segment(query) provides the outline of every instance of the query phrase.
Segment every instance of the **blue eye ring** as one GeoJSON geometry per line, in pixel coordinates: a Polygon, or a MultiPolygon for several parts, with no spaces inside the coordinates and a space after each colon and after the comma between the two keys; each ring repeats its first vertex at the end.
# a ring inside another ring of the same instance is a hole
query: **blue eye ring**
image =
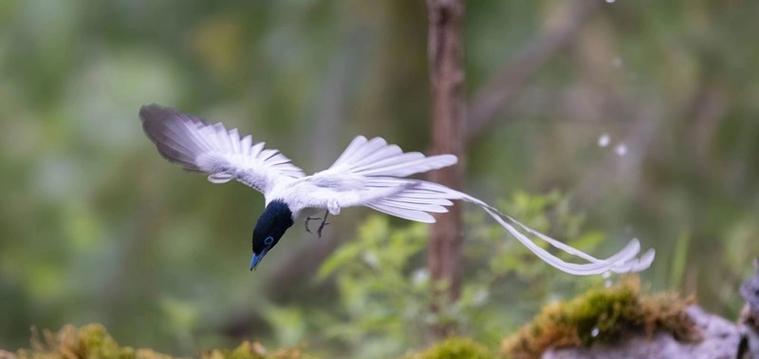
{"type": "Polygon", "coordinates": [[[264,244],[268,246],[269,245],[273,244],[274,240],[275,239],[271,236],[269,236],[264,239],[264,244]]]}

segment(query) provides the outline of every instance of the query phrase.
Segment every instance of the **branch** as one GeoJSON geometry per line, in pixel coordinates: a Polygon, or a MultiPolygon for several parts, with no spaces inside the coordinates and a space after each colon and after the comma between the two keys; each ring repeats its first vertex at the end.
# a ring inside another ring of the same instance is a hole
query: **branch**
{"type": "Polygon", "coordinates": [[[579,32],[600,7],[600,1],[582,0],[577,0],[572,4],[568,5],[572,12],[564,23],[547,30],[538,36],[524,49],[501,67],[495,76],[474,95],[470,102],[467,124],[466,141],[468,142],[481,133],[493,120],[496,113],[507,105],[520,93],[527,83],[528,79],[537,72],[553,57],[559,52],[573,42],[579,32]]]}
{"type": "MultiPolygon", "coordinates": [[[[447,153],[462,157],[464,145],[463,127],[465,118],[463,51],[461,31],[463,23],[465,4],[464,0],[427,0],[428,18],[428,60],[430,73],[432,144],[434,153],[447,153]]],[[[436,283],[445,283],[445,291],[435,288],[432,297],[440,299],[432,304],[432,310],[436,312],[443,306],[449,305],[458,299],[460,287],[462,228],[460,206],[453,206],[448,213],[436,215],[437,222],[430,227],[428,250],[428,266],[431,278],[436,283]]],[[[463,180],[461,165],[437,170],[430,173],[430,180],[455,189],[460,188],[463,180]]],[[[435,324],[432,329],[433,336],[440,338],[447,336],[454,328],[444,324],[435,324]]]]}

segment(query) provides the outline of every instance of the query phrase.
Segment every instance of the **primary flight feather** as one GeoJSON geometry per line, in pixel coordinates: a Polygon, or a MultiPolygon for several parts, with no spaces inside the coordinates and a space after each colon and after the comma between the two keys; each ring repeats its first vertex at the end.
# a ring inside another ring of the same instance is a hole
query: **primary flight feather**
{"type": "MultiPolygon", "coordinates": [[[[436,183],[405,177],[456,164],[457,158],[452,155],[427,156],[418,152],[404,152],[397,145],[389,144],[380,137],[369,139],[363,136],[356,137],[328,169],[307,176],[285,156],[277,150],[265,148],[264,142],[255,142],[250,135],[241,136],[236,129],[228,130],[220,123],[211,124],[199,118],[154,104],[141,107],[140,115],[145,133],[156,146],[161,155],[188,170],[207,173],[211,183],[224,183],[236,180],[264,194],[266,206],[255,226],[252,239],[253,252],[250,265],[252,271],[305,209],[326,210],[318,233],[326,224],[327,213],[337,216],[344,207],[363,206],[394,216],[419,222],[434,223],[435,219],[430,213],[445,213],[454,200],[466,201],[479,206],[509,233],[545,262],[566,273],[577,275],[591,275],[611,272],[622,273],[640,271],[649,267],[654,258],[654,251],[650,249],[639,257],[640,243],[634,239],[619,252],[607,259],[599,259],[530,228],[479,199],[436,183]],[[573,263],[562,260],[534,242],[529,236],[542,240],[554,248],[581,259],[584,263],[573,263]]],[[[314,218],[306,217],[306,229],[309,221],[314,218]]]]}

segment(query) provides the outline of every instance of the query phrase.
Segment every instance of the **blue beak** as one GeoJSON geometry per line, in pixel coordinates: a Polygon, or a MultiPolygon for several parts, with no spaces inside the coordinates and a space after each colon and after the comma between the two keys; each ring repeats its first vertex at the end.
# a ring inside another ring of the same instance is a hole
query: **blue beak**
{"type": "Polygon", "coordinates": [[[253,254],[251,259],[250,266],[250,271],[253,271],[261,261],[266,254],[267,250],[262,251],[259,255],[253,254]]]}

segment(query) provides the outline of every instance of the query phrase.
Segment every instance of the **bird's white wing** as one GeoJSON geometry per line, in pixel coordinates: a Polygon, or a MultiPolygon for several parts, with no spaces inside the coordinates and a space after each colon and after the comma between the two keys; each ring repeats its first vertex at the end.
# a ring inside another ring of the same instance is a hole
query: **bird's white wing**
{"type": "Polygon", "coordinates": [[[349,146],[330,168],[303,179],[313,187],[309,190],[307,203],[301,203],[307,207],[325,208],[335,213],[348,206],[365,206],[387,214],[411,220],[430,223],[436,221],[430,213],[444,213],[454,200],[462,200],[479,206],[508,232],[532,252],[551,266],[573,275],[594,275],[609,272],[623,273],[642,271],[650,266],[655,256],[654,250],[649,250],[639,257],[640,243],[635,239],[617,253],[605,259],[599,259],[539,232],[504,214],[481,200],[439,184],[402,177],[456,164],[456,156],[442,155],[427,157],[420,153],[404,153],[397,145],[389,145],[380,137],[369,140],[361,135],[353,140],[349,146]],[[586,263],[570,263],[552,254],[532,240],[529,236],[539,239],[554,248],[584,261],[586,263]]]}
{"type": "Polygon", "coordinates": [[[225,183],[233,179],[243,183],[265,194],[270,190],[275,182],[283,180],[296,179],[304,176],[302,170],[292,164],[290,160],[275,149],[265,149],[264,142],[255,143],[250,135],[241,137],[236,129],[228,130],[220,123],[210,124],[199,118],[184,114],[172,109],[153,104],[144,106],[139,111],[145,133],[155,144],[160,154],[170,161],[179,164],[188,170],[209,173],[208,180],[213,183],[225,183]]]}
{"type": "Polygon", "coordinates": [[[370,140],[362,136],[357,136],[330,167],[305,179],[315,189],[308,192],[308,203],[303,203],[304,207],[328,208],[332,213],[339,213],[341,208],[353,206],[366,206],[387,214],[411,220],[430,223],[436,221],[429,213],[446,212],[445,206],[449,206],[453,203],[438,194],[426,190],[420,182],[402,177],[452,165],[458,161],[454,155],[427,156],[418,152],[403,152],[397,145],[389,144],[382,138],[376,137],[370,140]]]}

